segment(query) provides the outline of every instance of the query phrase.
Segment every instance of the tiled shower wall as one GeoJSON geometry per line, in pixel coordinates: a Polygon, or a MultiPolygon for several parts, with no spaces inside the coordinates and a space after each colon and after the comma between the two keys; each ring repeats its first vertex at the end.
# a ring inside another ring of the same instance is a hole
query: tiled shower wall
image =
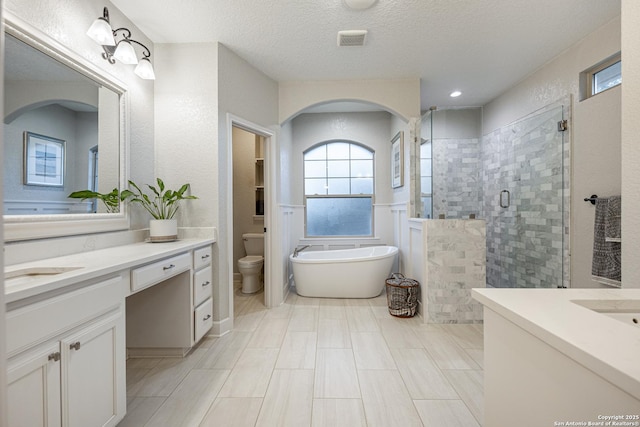
{"type": "Polygon", "coordinates": [[[467,138],[465,139],[434,139],[432,148],[433,162],[433,218],[437,218],[444,213],[445,218],[458,219],[469,218],[470,213],[479,217],[481,212],[482,190],[482,181],[481,146],[479,138],[467,138]]]}
{"type": "Polygon", "coordinates": [[[559,133],[557,121],[568,118],[569,107],[563,110],[562,104],[569,105],[569,99],[531,115],[511,125],[503,127],[481,138],[453,139],[435,139],[433,149],[433,218],[445,213],[446,218],[466,218],[473,213],[486,220],[487,234],[487,285],[495,287],[554,287],[568,284],[569,246],[569,132],[559,133]],[[504,189],[509,192],[510,206],[506,208],[500,207],[500,194],[504,189]]]}
{"type": "Polygon", "coordinates": [[[563,244],[564,240],[563,219],[563,204],[568,192],[563,197],[563,189],[567,184],[564,179],[563,156],[568,156],[568,144],[562,144],[563,136],[558,130],[558,121],[562,119],[562,107],[557,107],[500,129],[483,137],[482,163],[483,199],[482,217],[487,220],[487,285],[495,287],[556,287],[563,284],[563,244]],[[500,195],[503,191],[503,203],[510,207],[500,207],[500,195]]]}

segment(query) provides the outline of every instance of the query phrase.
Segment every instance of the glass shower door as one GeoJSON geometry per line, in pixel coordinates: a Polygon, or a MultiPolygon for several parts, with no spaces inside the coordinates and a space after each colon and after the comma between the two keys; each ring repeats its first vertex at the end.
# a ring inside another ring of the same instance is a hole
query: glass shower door
{"type": "Polygon", "coordinates": [[[510,126],[501,133],[500,144],[499,188],[496,188],[498,210],[493,228],[501,235],[494,244],[495,257],[499,268],[499,277],[492,280],[500,287],[537,288],[555,288],[563,285],[564,271],[564,213],[566,201],[565,196],[565,152],[564,133],[559,127],[563,120],[563,106],[559,105],[528,117],[510,126]]]}

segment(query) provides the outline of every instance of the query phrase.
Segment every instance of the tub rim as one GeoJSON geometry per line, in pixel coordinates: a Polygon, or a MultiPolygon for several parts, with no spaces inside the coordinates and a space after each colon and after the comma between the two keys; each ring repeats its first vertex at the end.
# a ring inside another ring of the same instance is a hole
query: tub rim
{"type": "Polygon", "coordinates": [[[361,257],[343,258],[306,259],[303,257],[293,257],[293,253],[288,256],[292,263],[307,264],[320,264],[343,263],[352,262],[350,263],[372,261],[389,257],[394,256],[399,253],[399,247],[388,245],[377,246],[362,248],[336,249],[321,251],[309,251],[304,254],[309,254],[314,252],[329,253],[342,253],[361,249],[382,248],[389,249],[381,255],[373,255],[361,257]]]}

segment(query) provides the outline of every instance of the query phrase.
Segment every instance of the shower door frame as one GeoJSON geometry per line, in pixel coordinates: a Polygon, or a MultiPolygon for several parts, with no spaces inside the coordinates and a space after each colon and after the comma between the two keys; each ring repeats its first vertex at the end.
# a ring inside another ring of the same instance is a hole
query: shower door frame
{"type": "MultiPolygon", "coordinates": [[[[504,250],[510,250],[514,262],[511,268],[519,268],[523,274],[536,273],[540,266],[526,266],[528,256],[531,263],[530,255],[536,253],[531,246],[536,240],[541,240],[539,234],[543,232],[522,229],[523,220],[520,201],[522,201],[520,184],[521,180],[517,160],[523,158],[523,154],[517,151],[514,143],[515,139],[510,137],[506,153],[500,152],[500,159],[508,159],[512,169],[500,170],[500,180],[498,188],[503,191],[495,191],[486,177],[486,171],[484,167],[485,183],[491,190],[485,190],[485,209],[493,204],[500,206],[508,204],[510,206],[500,208],[494,217],[504,218],[508,223],[491,221],[486,210],[483,215],[487,220],[489,228],[500,227],[499,243],[492,245],[488,240],[487,248],[488,262],[491,255],[497,260],[499,267],[499,282],[492,282],[502,287],[530,287],[528,286],[517,286],[511,274],[504,273],[505,261],[512,259],[504,257],[504,250]],[[522,239],[526,234],[531,239],[528,243],[522,239]],[[513,242],[514,238],[522,241],[513,242]],[[511,283],[504,283],[507,279],[511,283]]],[[[570,287],[570,281],[570,180],[570,168],[571,126],[567,126],[565,131],[558,129],[560,141],[556,147],[560,150],[560,173],[556,175],[561,177],[561,192],[559,203],[560,224],[551,225],[550,227],[560,227],[561,244],[551,248],[560,250],[560,276],[554,278],[550,286],[531,286],[535,287],[570,287]]],[[[571,96],[548,105],[510,124],[500,128],[501,132],[509,136],[517,132],[516,127],[543,114],[549,114],[557,109],[558,116],[547,120],[547,126],[552,126],[548,121],[553,120],[571,122],[571,96]]],[[[488,135],[484,135],[483,147],[488,135]]],[[[503,139],[500,144],[505,144],[503,139]]]]}

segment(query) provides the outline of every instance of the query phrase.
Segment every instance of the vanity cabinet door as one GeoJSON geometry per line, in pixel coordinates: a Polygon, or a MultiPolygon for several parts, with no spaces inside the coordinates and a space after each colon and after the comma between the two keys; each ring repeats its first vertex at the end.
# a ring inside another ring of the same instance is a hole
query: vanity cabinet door
{"type": "Polygon", "coordinates": [[[124,364],[119,363],[118,351],[124,328],[124,318],[119,311],[118,313],[88,327],[62,340],[62,361],[63,417],[65,426],[74,427],[101,426],[114,426],[124,411],[123,403],[118,401],[119,382],[124,376],[124,364]]]}
{"type": "Polygon", "coordinates": [[[61,397],[60,380],[61,366],[59,342],[47,346],[29,351],[9,361],[8,374],[8,426],[13,427],[34,426],[59,427],[61,423],[61,397]]]}

